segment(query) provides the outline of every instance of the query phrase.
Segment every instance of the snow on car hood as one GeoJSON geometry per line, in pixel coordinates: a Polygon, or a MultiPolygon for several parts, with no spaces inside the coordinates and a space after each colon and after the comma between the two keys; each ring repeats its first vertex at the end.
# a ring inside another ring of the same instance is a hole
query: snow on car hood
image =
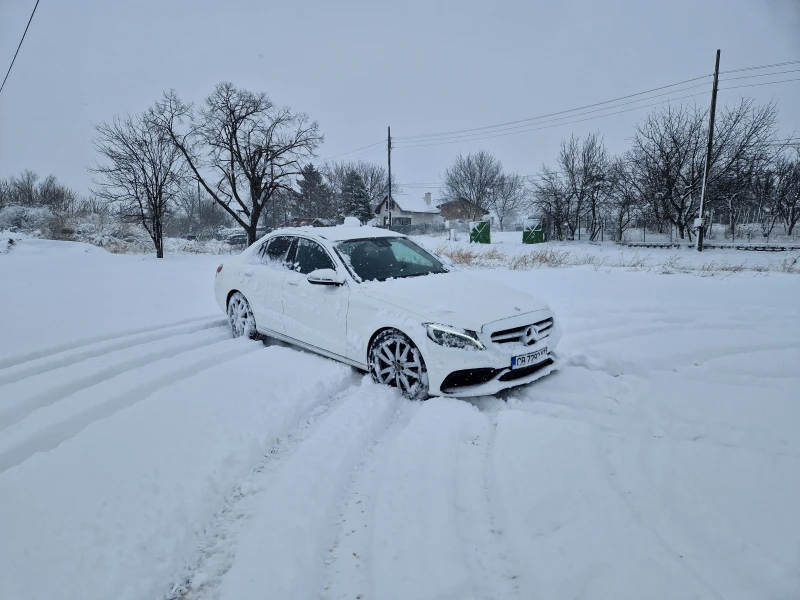
{"type": "Polygon", "coordinates": [[[547,304],[535,297],[520,290],[462,272],[450,272],[441,274],[394,279],[381,282],[373,281],[362,284],[364,293],[372,298],[417,314],[429,321],[479,331],[483,325],[498,320],[548,308],[547,304]]]}

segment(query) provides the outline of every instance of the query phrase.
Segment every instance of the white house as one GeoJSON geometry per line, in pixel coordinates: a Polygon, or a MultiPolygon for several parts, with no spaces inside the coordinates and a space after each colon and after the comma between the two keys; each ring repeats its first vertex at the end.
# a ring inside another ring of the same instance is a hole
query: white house
{"type": "MultiPolygon", "coordinates": [[[[394,225],[422,225],[438,223],[442,220],[439,209],[433,205],[430,191],[422,197],[418,197],[402,194],[392,197],[391,207],[392,221],[394,225]]],[[[380,225],[384,226],[388,223],[389,213],[388,198],[385,198],[375,210],[380,225]]]]}

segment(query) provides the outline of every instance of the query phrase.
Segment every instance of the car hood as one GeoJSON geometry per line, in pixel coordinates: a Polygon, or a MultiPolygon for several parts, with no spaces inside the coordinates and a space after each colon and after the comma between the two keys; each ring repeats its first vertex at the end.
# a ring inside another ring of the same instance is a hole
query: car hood
{"type": "Polygon", "coordinates": [[[531,295],[514,288],[463,272],[450,272],[442,274],[394,279],[381,282],[375,281],[362,283],[363,293],[372,298],[416,314],[428,321],[480,331],[483,325],[502,319],[549,308],[547,304],[531,295]]]}

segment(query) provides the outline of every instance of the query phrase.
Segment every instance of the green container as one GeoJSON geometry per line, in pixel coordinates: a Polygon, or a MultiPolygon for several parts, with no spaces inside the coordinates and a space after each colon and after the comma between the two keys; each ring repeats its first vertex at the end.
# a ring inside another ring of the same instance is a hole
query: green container
{"type": "Polygon", "coordinates": [[[487,221],[480,221],[470,223],[470,243],[491,244],[490,227],[490,223],[487,221]]]}
{"type": "Polygon", "coordinates": [[[522,238],[523,244],[530,244],[541,243],[545,241],[544,224],[539,220],[525,220],[523,228],[523,233],[522,238]]]}

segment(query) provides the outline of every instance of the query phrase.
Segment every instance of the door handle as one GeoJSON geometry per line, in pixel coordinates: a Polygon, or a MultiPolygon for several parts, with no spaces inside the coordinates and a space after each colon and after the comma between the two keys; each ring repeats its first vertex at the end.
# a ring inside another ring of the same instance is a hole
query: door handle
{"type": "Polygon", "coordinates": [[[248,269],[248,270],[243,271],[243,274],[248,277],[252,277],[254,273],[253,270],[248,269]]]}
{"type": "Polygon", "coordinates": [[[286,281],[287,285],[295,286],[297,286],[299,285],[298,282],[289,280],[291,281],[286,281]]]}

